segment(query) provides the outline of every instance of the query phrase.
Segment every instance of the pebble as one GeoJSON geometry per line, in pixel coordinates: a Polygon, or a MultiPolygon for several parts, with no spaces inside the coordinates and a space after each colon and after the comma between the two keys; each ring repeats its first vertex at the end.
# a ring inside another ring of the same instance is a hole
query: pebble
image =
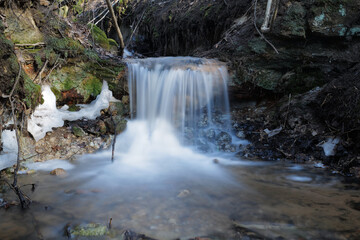
{"type": "Polygon", "coordinates": [[[67,174],[65,170],[61,168],[57,168],[53,170],[49,173],[52,175],[59,176],[66,176],[67,174]]]}

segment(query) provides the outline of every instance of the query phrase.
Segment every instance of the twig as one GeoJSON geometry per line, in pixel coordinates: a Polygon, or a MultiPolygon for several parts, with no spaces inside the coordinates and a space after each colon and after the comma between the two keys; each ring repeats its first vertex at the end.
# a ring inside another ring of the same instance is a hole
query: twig
{"type": "Polygon", "coordinates": [[[51,69],[47,75],[44,79],[44,82],[46,82],[55,68],[59,65],[58,61],[60,57],[61,56],[58,56],[53,67],[51,69]]]}
{"type": "Polygon", "coordinates": [[[11,91],[9,95],[6,95],[2,94],[3,99],[4,98],[8,98],[10,102],[15,130],[16,138],[18,147],[16,167],[14,171],[14,179],[12,184],[11,185],[12,190],[15,192],[19,199],[22,207],[24,209],[28,207],[31,202],[30,198],[27,197],[21,190],[17,184],[18,170],[19,172],[20,162],[20,149],[21,151],[20,144],[20,138],[17,127],[18,126],[16,117],[15,112],[14,101],[12,98],[14,92],[16,88],[20,78],[22,70],[21,64],[19,64],[19,71],[15,82],[11,91]]]}
{"type": "Polygon", "coordinates": [[[24,48],[31,47],[35,48],[36,47],[44,47],[47,45],[43,42],[36,42],[38,43],[30,44],[14,44],[15,47],[24,48]]]}
{"type": "Polygon", "coordinates": [[[254,13],[254,25],[257,32],[258,32],[262,39],[264,39],[274,50],[278,55],[279,53],[275,46],[268,40],[267,39],[264,35],[258,28],[256,23],[257,19],[256,14],[257,10],[256,12],[257,6],[257,0],[255,0],[254,13]]]}
{"type": "Polygon", "coordinates": [[[112,115],[111,114],[111,119],[113,123],[114,127],[114,139],[112,145],[112,157],[111,159],[113,163],[114,160],[114,155],[116,140],[116,129],[117,125],[114,120],[112,115]]]}
{"type": "Polygon", "coordinates": [[[45,62],[38,73],[35,77],[33,81],[35,84],[38,77],[39,77],[40,81],[39,79],[39,83],[43,82],[42,81],[42,75],[48,63],[48,60],[45,61],[45,62]]]}

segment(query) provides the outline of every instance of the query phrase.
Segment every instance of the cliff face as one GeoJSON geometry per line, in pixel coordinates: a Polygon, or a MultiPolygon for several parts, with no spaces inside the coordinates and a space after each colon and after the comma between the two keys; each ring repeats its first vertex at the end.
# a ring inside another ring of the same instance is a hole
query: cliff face
{"type": "Polygon", "coordinates": [[[359,147],[357,143],[360,132],[358,81],[360,54],[360,2],[355,0],[312,0],[300,1],[290,0],[272,1],[269,30],[259,34],[264,21],[267,1],[228,0],[226,1],[133,1],[127,22],[138,27],[130,43],[134,50],[148,56],[167,55],[193,55],[203,57],[217,58],[228,63],[232,78],[229,84],[230,97],[234,107],[236,102],[244,100],[270,100],[271,104],[261,106],[264,111],[240,112],[233,118],[240,122],[237,129],[245,131],[255,146],[250,152],[265,159],[273,159],[286,158],[300,162],[305,161],[322,160],[337,169],[346,173],[351,173],[359,176],[360,161],[357,157],[359,147]],[[341,137],[335,156],[325,156],[322,145],[330,137],[341,137]],[[274,137],[268,138],[262,130],[277,128],[282,125],[282,131],[274,137]]]}

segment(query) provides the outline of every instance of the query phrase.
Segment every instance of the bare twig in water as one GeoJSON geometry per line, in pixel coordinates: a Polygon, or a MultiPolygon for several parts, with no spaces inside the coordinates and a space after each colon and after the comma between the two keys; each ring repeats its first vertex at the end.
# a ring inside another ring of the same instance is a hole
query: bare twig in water
{"type": "Polygon", "coordinates": [[[257,21],[257,0],[255,0],[254,9],[254,25],[257,32],[258,32],[261,37],[262,38],[272,47],[277,54],[279,54],[278,50],[276,48],[264,35],[258,28],[256,23],[257,21]]]}
{"type": "Polygon", "coordinates": [[[10,102],[15,130],[16,138],[18,147],[17,160],[16,167],[14,171],[14,177],[13,182],[11,185],[9,184],[10,188],[15,192],[19,199],[21,205],[24,209],[28,207],[31,202],[30,198],[27,197],[21,190],[17,183],[18,179],[17,180],[20,163],[20,149],[21,151],[20,144],[20,136],[19,136],[17,120],[15,113],[13,94],[19,82],[22,70],[21,64],[19,64],[19,71],[16,79],[12,89],[9,95],[6,95],[2,94],[3,99],[4,98],[8,98],[10,102]]]}
{"type": "Polygon", "coordinates": [[[113,118],[112,114],[111,116],[111,119],[113,123],[114,127],[114,137],[112,145],[112,157],[111,159],[113,163],[114,160],[114,155],[116,140],[116,131],[117,125],[113,118]]]}
{"type": "Polygon", "coordinates": [[[108,226],[109,229],[113,228],[112,227],[112,218],[110,218],[108,226]]]}

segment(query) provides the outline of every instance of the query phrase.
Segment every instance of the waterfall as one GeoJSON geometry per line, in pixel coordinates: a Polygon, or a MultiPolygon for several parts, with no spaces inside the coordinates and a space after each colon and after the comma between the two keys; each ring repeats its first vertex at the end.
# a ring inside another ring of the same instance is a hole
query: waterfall
{"type": "Polygon", "coordinates": [[[229,107],[227,91],[227,84],[228,76],[227,69],[225,65],[215,60],[204,59],[188,57],[164,57],[162,58],[154,58],[129,60],[128,64],[129,74],[129,83],[130,101],[132,117],[134,119],[146,121],[149,127],[149,133],[151,134],[159,124],[159,122],[171,125],[181,142],[188,142],[195,143],[199,141],[199,137],[206,135],[207,130],[214,133],[218,129],[229,127],[229,107]]]}

